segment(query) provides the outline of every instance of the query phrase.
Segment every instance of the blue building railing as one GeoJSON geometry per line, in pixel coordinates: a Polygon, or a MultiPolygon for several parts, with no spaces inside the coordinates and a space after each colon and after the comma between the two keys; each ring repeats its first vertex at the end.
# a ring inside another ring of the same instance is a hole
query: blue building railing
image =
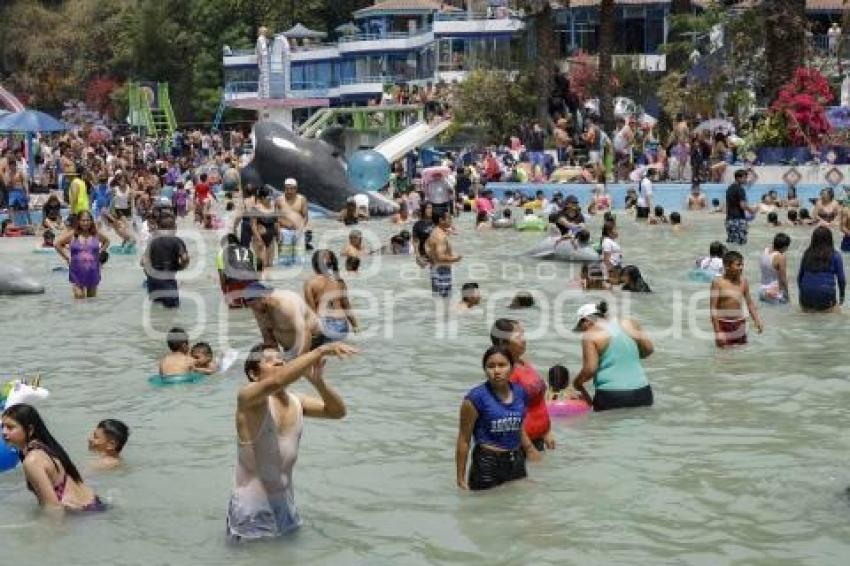
{"type": "Polygon", "coordinates": [[[339,37],[339,44],[361,41],[368,41],[394,39],[407,39],[429,33],[433,31],[433,27],[429,26],[410,31],[402,32],[360,33],[339,37]]]}

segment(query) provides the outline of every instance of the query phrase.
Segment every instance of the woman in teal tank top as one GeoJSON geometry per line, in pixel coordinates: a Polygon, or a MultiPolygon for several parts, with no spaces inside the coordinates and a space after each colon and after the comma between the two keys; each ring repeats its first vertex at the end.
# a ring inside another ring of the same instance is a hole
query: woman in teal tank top
{"type": "Polygon", "coordinates": [[[583,368],[575,380],[574,386],[588,402],[592,402],[595,411],[627,407],[648,406],[653,405],[653,394],[640,360],[652,354],[654,347],[650,339],[641,329],[638,323],[632,320],[612,321],[607,320],[607,303],[603,301],[597,305],[587,303],[578,310],[575,331],[582,333],[583,368]],[[583,385],[592,378],[595,394],[592,400],[583,385]]]}

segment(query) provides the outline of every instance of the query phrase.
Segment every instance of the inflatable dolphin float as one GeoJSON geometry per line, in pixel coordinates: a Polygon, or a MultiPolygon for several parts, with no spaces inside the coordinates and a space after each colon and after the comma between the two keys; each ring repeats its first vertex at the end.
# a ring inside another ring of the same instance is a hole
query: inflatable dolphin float
{"type": "MultiPolygon", "coordinates": [[[[257,186],[270,185],[280,191],[286,178],[293,178],[298,181],[299,191],[311,202],[331,211],[341,211],[348,200],[359,192],[349,183],[343,149],[338,142],[339,129],[330,128],[320,139],[302,138],[279,123],[268,121],[261,121],[254,126],[254,159],[240,171],[243,186],[248,183],[257,186]]],[[[380,215],[392,214],[397,208],[396,204],[374,192],[369,192],[370,212],[380,215]]]]}
{"type": "Polygon", "coordinates": [[[23,269],[17,266],[11,265],[0,264],[0,295],[36,294],[40,294],[44,293],[44,286],[26,273],[23,269]]]}
{"type": "Polygon", "coordinates": [[[540,242],[526,253],[533,258],[541,259],[572,262],[587,262],[598,261],[600,258],[599,254],[591,247],[576,248],[571,240],[563,240],[558,236],[549,236],[540,242]]]}

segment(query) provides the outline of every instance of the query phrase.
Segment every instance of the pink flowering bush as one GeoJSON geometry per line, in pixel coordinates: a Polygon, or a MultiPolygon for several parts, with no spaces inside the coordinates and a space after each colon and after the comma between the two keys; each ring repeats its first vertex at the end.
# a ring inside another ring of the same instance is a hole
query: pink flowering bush
{"type": "Polygon", "coordinates": [[[801,67],[797,69],[792,80],[782,88],[770,108],[772,115],[782,115],[785,119],[789,141],[796,146],[820,144],[831,129],[826,113],[826,107],[834,98],[827,80],[817,69],[801,67]]]}

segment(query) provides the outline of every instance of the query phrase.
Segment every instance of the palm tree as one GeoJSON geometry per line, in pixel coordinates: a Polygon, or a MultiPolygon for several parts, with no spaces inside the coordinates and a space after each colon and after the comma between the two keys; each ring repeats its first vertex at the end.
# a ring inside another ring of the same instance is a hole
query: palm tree
{"type": "MultiPolygon", "coordinates": [[[[691,14],[692,10],[692,5],[690,0],[672,0],[670,12],[674,19],[674,24],[671,25],[670,36],[667,40],[667,44],[677,44],[686,40],[686,36],[681,33],[681,25],[675,25],[675,18],[691,14]]],[[[686,64],[688,60],[687,54],[682,50],[678,49],[668,53],[667,58],[666,67],[668,71],[674,69],[682,69],[686,64]]]]}
{"type": "Polygon", "coordinates": [[[534,32],[535,44],[537,52],[536,69],[536,74],[538,82],[538,121],[545,128],[549,118],[549,100],[554,84],[554,71],[556,63],[555,35],[554,31],[552,2],[548,0],[524,0],[523,7],[529,15],[534,32]]]}
{"type": "Polygon", "coordinates": [[[768,67],[765,89],[767,98],[772,101],[781,87],[791,79],[795,70],[803,64],[805,51],[806,33],[805,0],[765,0],[762,4],[763,15],[765,24],[765,57],[768,67]]]}
{"type": "Polygon", "coordinates": [[[599,10],[598,72],[599,78],[599,108],[604,130],[611,133],[615,127],[613,100],[611,89],[611,81],[613,73],[612,54],[614,46],[616,29],[615,25],[616,9],[614,0],[601,0],[599,10]]]}

